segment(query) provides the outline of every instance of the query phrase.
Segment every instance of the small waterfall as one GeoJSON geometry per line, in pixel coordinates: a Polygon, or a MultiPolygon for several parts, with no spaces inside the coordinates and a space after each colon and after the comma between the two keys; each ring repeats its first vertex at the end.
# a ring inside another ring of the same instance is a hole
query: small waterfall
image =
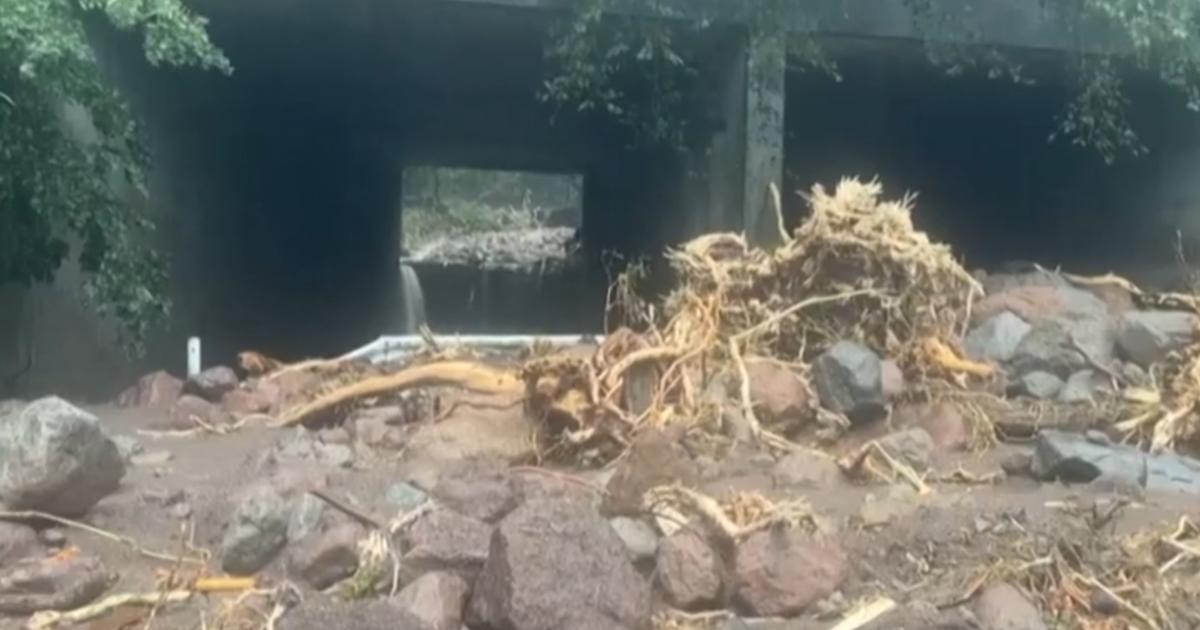
{"type": "Polygon", "coordinates": [[[400,289],[403,312],[403,333],[412,335],[419,334],[420,327],[426,323],[425,301],[423,291],[416,271],[409,265],[401,263],[400,268],[401,284],[400,289]]]}

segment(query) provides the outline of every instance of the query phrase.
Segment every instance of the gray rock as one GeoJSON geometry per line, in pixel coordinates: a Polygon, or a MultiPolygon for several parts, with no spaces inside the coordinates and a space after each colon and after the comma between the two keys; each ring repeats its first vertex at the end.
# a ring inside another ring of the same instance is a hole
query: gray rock
{"type": "Polygon", "coordinates": [[[508,475],[502,472],[493,472],[482,474],[467,474],[460,476],[451,476],[441,479],[431,492],[432,496],[442,505],[450,509],[475,519],[489,523],[497,522],[515,508],[518,503],[517,493],[508,475]]]}
{"type": "Polygon", "coordinates": [[[972,359],[1002,363],[1010,361],[1016,352],[1018,345],[1027,333],[1032,330],[1032,326],[1011,312],[1005,311],[987,319],[967,335],[964,341],[965,351],[972,359]]]}
{"type": "Polygon", "coordinates": [[[883,388],[881,359],[868,348],[854,342],[840,341],[816,359],[812,371],[813,381],[822,405],[828,410],[845,414],[854,424],[861,424],[882,418],[886,413],[886,399],[883,388]]]}
{"type": "Polygon", "coordinates": [[[1027,396],[1040,400],[1049,400],[1058,396],[1064,387],[1064,382],[1057,376],[1048,372],[1037,370],[1023,374],[1017,383],[1019,392],[1027,396]]]}
{"type": "Polygon", "coordinates": [[[1193,314],[1179,311],[1132,311],[1124,315],[1120,323],[1117,342],[1119,348],[1125,357],[1144,367],[1162,360],[1169,352],[1181,349],[1192,343],[1196,338],[1197,327],[1200,323],[1200,318],[1193,314]]]}
{"type": "Polygon", "coordinates": [[[717,555],[706,542],[690,531],[684,530],[665,539],[659,548],[657,556],[657,579],[667,602],[676,608],[687,611],[699,610],[717,603],[721,595],[721,570],[717,555]]]}
{"type": "Polygon", "coordinates": [[[410,626],[414,630],[461,630],[463,613],[469,591],[469,585],[460,576],[450,573],[429,573],[417,579],[405,587],[395,598],[395,603],[405,617],[415,623],[410,626]]]}
{"type": "Polygon", "coordinates": [[[354,574],[358,567],[357,542],[363,534],[362,528],[356,524],[348,523],[333,528],[295,547],[290,554],[289,566],[303,581],[316,590],[323,590],[354,574]]]}
{"type": "Polygon", "coordinates": [[[1175,454],[1148,455],[1131,446],[1099,442],[1080,435],[1054,430],[1043,430],[1037,437],[1031,469],[1035,477],[1046,480],[1057,479],[1067,482],[1088,483],[1101,479],[1106,483],[1118,487],[1140,487],[1151,493],[1176,493],[1200,496],[1200,461],[1175,454]]]}
{"type": "Polygon", "coordinates": [[[188,378],[183,384],[182,393],[186,395],[193,395],[215,404],[219,404],[226,393],[235,389],[239,382],[236,374],[230,367],[219,366],[205,370],[194,376],[188,378]]]}
{"type": "Polygon", "coordinates": [[[505,630],[555,630],[569,628],[576,630],[641,630],[649,627],[652,609],[651,589],[629,560],[620,538],[589,504],[561,499],[528,502],[502,520],[493,537],[486,565],[475,587],[469,609],[469,625],[505,630]]]}
{"type": "Polygon", "coordinates": [[[428,496],[425,492],[406,482],[398,482],[393,484],[385,491],[384,502],[389,509],[398,514],[408,512],[415,509],[423,504],[428,500],[428,496]]]}
{"type": "Polygon", "coordinates": [[[891,455],[900,459],[919,472],[928,470],[934,449],[934,441],[930,434],[922,428],[914,428],[892,433],[880,439],[879,444],[891,455]]]}
{"type": "Polygon", "coordinates": [[[38,510],[69,518],[82,516],[104,497],[116,491],[125,473],[125,466],[118,447],[105,433],[96,417],[57,397],[49,397],[34,402],[0,424],[0,503],[14,510],[38,510]]]}
{"type": "Polygon", "coordinates": [[[609,524],[624,544],[634,562],[640,563],[654,559],[659,547],[659,534],[648,524],[642,520],[625,517],[618,517],[610,520],[609,524]]]}
{"type": "Polygon", "coordinates": [[[41,544],[37,532],[32,528],[22,524],[4,521],[0,521],[0,567],[9,566],[17,561],[37,555],[42,551],[41,544]]]}
{"type": "Polygon", "coordinates": [[[270,563],[286,545],[288,538],[288,525],[292,510],[288,502],[273,488],[268,485],[260,485],[253,488],[242,498],[226,528],[221,546],[223,570],[229,574],[247,576],[252,575],[270,563]]]}
{"type": "Polygon", "coordinates": [[[472,583],[483,569],[489,553],[489,546],[492,534],[492,527],[483,522],[446,509],[438,509],[418,520],[400,536],[406,550],[401,560],[401,579],[406,583],[432,572],[452,572],[472,583]]]}
{"type": "Polygon", "coordinates": [[[133,437],[122,435],[116,435],[111,438],[117,447],[123,461],[128,463],[133,456],[140,454],[144,452],[144,448],[140,441],[133,437]]]}
{"type": "Polygon", "coordinates": [[[1045,630],[1046,626],[1037,608],[1026,598],[1022,592],[1010,584],[1001,582],[986,587],[980,594],[975,602],[974,611],[983,630],[1045,630]]]}
{"type": "Polygon", "coordinates": [[[304,540],[319,529],[326,509],[325,503],[313,495],[306,493],[301,493],[289,502],[288,511],[287,534],[288,540],[294,542],[304,540]]]}
{"type": "Polygon", "coordinates": [[[1026,334],[1018,345],[1011,361],[1011,374],[1018,376],[1037,371],[1047,372],[1063,378],[1088,367],[1087,360],[1074,348],[1069,332],[1058,322],[1044,322],[1036,325],[1026,334]]]}
{"type": "Polygon", "coordinates": [[[1078,403],[1091,403],[1095,401],[1095,394],[1104,387],[1103,381],[1094,370],[1088,369],[1072,374],[1060,391],[1058,397],[1061,402],[1073,404],[1078,403]]]}
{"type": "Polygon", "coordinates": [[[6,569],[0,576],[0,615],[28,615],[40,611],[62,611],[75,609],[87,605],[101,596],[114,581],[102,563],[96,557],[81,555],[64,559],[54,558],[44,558],[34,562],[20,563],[6,569]]]}
{"type": "Polygon", "coordinates": [[[267,454],[266,459],[270,461],[283,462],[314,461],[331,468],[348,468],[354,463],[354,449],[345,444],[329,443],[321,441],[312,433],[302,428],[298,428],[292,435],[283,439],[267,454]]]}

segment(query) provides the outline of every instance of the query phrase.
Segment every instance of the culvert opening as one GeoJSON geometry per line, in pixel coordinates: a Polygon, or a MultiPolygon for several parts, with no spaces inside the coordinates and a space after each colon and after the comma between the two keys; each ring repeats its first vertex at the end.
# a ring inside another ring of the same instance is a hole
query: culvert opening
{"type": "Polygon", "coordinates": [[[404,332],[415,335],[423,324],[436,333],[505,334],[595,332],[571,315],[571,306],[579,302],[584,267],[582,254],[583,176],[577,173],[554,173],[417,165],[404,169],[401,206],[400,274],[404,332]]]}

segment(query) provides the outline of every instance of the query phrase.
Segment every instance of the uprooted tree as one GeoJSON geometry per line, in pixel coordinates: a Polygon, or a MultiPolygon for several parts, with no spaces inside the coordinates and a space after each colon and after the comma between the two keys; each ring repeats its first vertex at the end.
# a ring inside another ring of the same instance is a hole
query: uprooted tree
{"type": "MultiPolygon", "coordinates": [[[[754,38],[776,43],[792,67],[818,70],[840,80],[836,63],[815,36],[822,24],[811,0],[757,0],[742,2],[715,0],[573,0],[571,15],[562,21],[547,41],[546,52],[553,69],[543,88],[542,98],[558,108],[603,112],[631,128],[639,142],[683,148],[701,121],[688,116],[684,105],[694,99],[699,49],[688,43],[688,34],[721,23],[744,23],[754,38]]],[[[1049,137],[1097,151],[1108,163],[1123,154],[1139,156],[1148,150],[1129,121],[1126,111],[1131,103],[1123,86],[1126,68],[1153,73],[1182,96],[1181,106],[1200,111],[1200,4],[1194,0],[1058,0],[1051,2],[1029,0],[1069,31],[1068,54],[1062,57],[1075,91],[1056,121],[1047,121],[1049,137]]],[[[1010,54],[985,42],[983,35],[966,17],[993,0],[902,0],[909,11],[913,29],[924,42],[930,62],[953,76],[975,71],[1024,85],[1035,81],[1010,54]]]]}
{"type": "Polygon", "coordinates": [[[187,66],[231,72],[230,62],[207,38],[204,19],[190,12],[180,0],[6,0],[0,14],[0,285],[50,283],[61,266],[74,252],[85,275],[85,297],[101,313],[112,317],[120,324],[133,351],[139,349],[148,331],[163,320],[169,306],[164,295],[166,276],[161,259],[146,243],[153,223],[129,197],[144,196],[144,174],[148,163],[134,118],[122,97],[103,80],[83,25],[87,14],[101,14],[121,30],[141,30],[146,58],[153,66],[187,66]],[[81,132],[81,120],[95,132],[81,132]]]}

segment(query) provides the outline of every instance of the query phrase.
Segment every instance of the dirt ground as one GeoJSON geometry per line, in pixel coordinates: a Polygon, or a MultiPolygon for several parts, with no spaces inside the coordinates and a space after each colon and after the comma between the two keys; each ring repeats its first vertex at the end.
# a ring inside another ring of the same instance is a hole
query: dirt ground
{"type": "MultiPolygon", "coordinates": [[[[1110,488],[1048,484],[1013,476],[991,483],[935,483],[931,494],[918,497],[907,485],[853,484],[831,469],[832,462],[812,461],[811,484],[798,486],[779,483],[777,459],[753,449],[743,449],[718,462],[708,462],[702,489],[715,498],[732,491],[756,491],[776,500],[801,497],[810,502],[813,512],[834,525],[852,563],[851,577],[840,592],[846,604],[885,594],[900,602],[924,602],[943,609],[962,603],[969,585],[989,567],[1003,560],[1032,561],[1062,541],[1082,545],[1159,526],[1168,527],[1185,514],[1200,521],[1200,501],[1172,496],[1132,496],[1110,488]],[[1026,549],[1026,558],[1010,558],[1016,536],[1043,547],[1026,549]],[[1104,524],[1094,521],[1117,501],[1129,503],[1104,524]]],[[[153,424],[159,411],[91,407],[111,435],[136,437],[143,452],[128,469],[120,491],[101,502],[86,519],[90,525],[136,540],[141,547],[173,554],[190,545],[213,552],[212,572],[219,573],[217,551],[232,507],[231,496],[262,474],[262,457],[272,446],[289,438],[290,431],[249,424],[228,435],[198,434],[174,437],[151,437],[138,432],[153,424]]],[[[390,483],[429,476],[439,464],[433,460],[417,460],[403,452],[378,451],[370,458],[358,458],[351,468],[327,468],[316,462],[308,464],[329,474],[328,491],[366,513],[383,515],[379,500],[390,483]]],[[[100,557],[115,576],[109,593],[154,591],[156,571],[170,567],[135,553],[126,546],[79,530],[63,529],[69,543],[100,557]]],[[[938,459],[935,471],[965,470],[980,476],[1000,472],[1003,462],[1029,449],[1025,445],[1001,445],[981,453],[960,453],[938,459]]],[[[153,626],[162,628],[204,628],[220,606],[220,598],[164,608],[153,626]]],[[[484,412],[467,410],[447,423],[471,434],[489,420],[484,412]]],[[[843,611],[833,607],[784,627],[827,628],[843,611]]],[[[561,471],[600,484],[606,480],[606,470],[561,471]]],[[[123,629],[119,619],[106,616],[86,627],[101,630],[123,629]]],[[[286,569],[278,561],[264,573],[266,581],[285,577],[286,569]]],[[[21,628],[22,620],[0,620],[0,629],[21,628]]]]}

